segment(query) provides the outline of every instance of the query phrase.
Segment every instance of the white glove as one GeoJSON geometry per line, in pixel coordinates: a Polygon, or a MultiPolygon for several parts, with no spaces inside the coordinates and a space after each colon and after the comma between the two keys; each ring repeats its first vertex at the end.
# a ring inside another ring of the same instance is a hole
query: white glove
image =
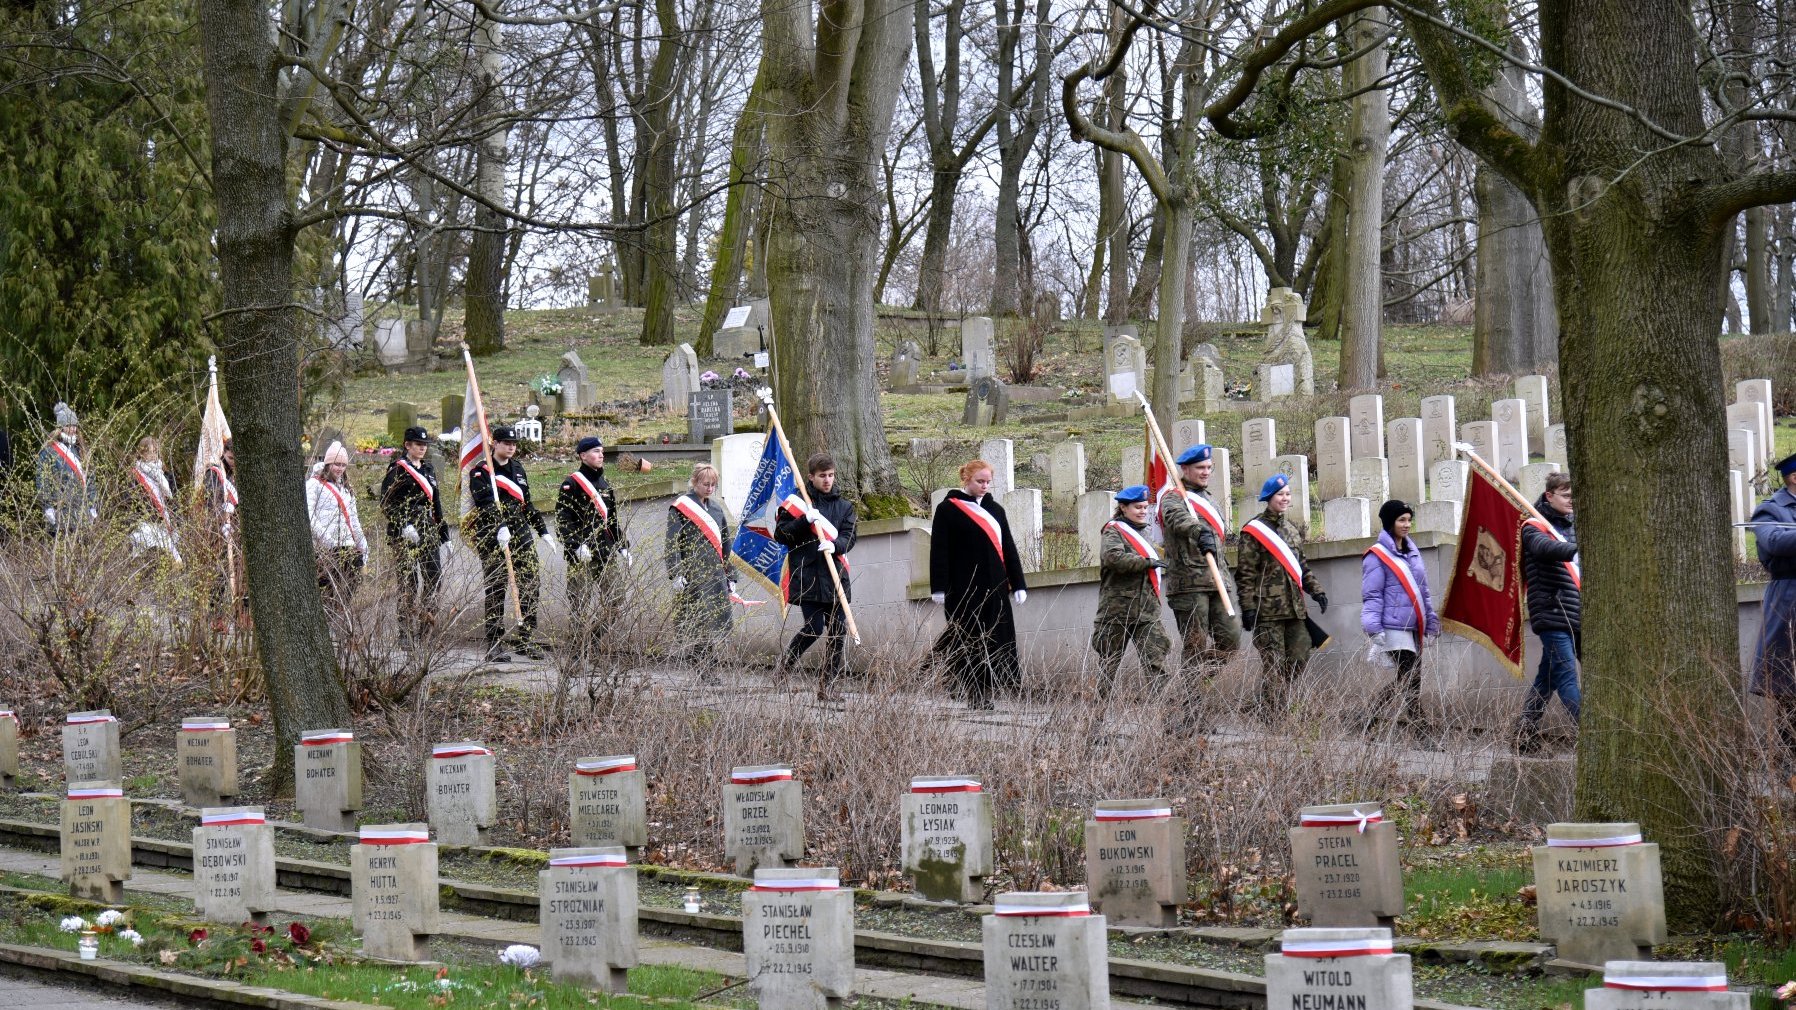
{"type": "Polygon", "coordinates": [[[737,584],[734,580],[728,581],[728,591],[731,596],[737,595],[738,589],[737,584]]]}
{"type": "Polygon", "coordinates": [[[937,605],[945,605],[945,592],[935,592],[930,595],[931,602],[937,605]]]}
{"type": "Polygon", "coordinates": [[[812,521],[813,529],[819,539],[832,541],[837,538],[838,534],[837,528],[825,518],[820,515],[812,521]]]}
{"type": "Polygon", "coordinates": [[[830,540],[825,540],[820,542],[818,549],[821,554],[832,555],[836,552],[836,546],[834,542],[830,540]]]}
{"type": "Polygon", "coordinates": [[[226,501],[223,506],[223,510],[227,515],[235,512],[236,508],[236,504],[226,501]]]}
{"type": "Polygon", "coordinates": [[[508,545],[512,538],[512,534],[508,526],[501,526],[497,532],[497,541],[502,547],[508,545]]]}
{"type": "Polygon", "coordinates": [[[1380,651],[1384,651],[1386,646],[1386,634],[1382,631],[1370,636],[1371,646],[1380,651]]]}
{"type": "Polygon", "coordinates": [[[805,518],[813,524],[826,521],[819,509],[812,504],[805,513],[805,518]]]}
{"type": "Polygon", "coordinates": [[[98,515],[97,508],[89,507],[88,511],[91,519],[98,520],[98,515]]]}
{"type": "Polygon", "coordinates": [[[222,535],[228,538],[232,532],[232,525],[228,522],[221,525],[220,530],[222,535]]]}
{"type": "Polygon", "coordinates": [[[586,563],[591,561],[593,556],[589,546],[582,544],[577,549],[575,553],[576,559],[582,563],[586,563]]]}
{"type": "Polygon", "coordinates": [[[54,526],[56,522],[56,511],[53,507],[44,509],[43,514],[47,523],[54,526]]]}
{"type": "Polygon", "coordinates": [[[675,576],[672,580],[672,585],[675,590],[683,590],[688,582],[684,576],[675,576]]]}
{"type": "Polygon", "coordinates": [[[421,539],[418,531],[415,525],[408,524],[402,531],[402,537],[406,543],[413,545],[418,545],[421,539]]]}
{"type": "Polygon", "coordinates": [[[619,556],[626,567],[633,567],[633,558],[629,550],[627,548],[619,550],[619,556]]]}
{"type": "Polygon", "coordinates": [[[1017,605],[1021,605],[1025,603],[1027,598],[1027,594],[1026,590],[1017,590],[1012,593],[1013,604],[1017,605]]]}

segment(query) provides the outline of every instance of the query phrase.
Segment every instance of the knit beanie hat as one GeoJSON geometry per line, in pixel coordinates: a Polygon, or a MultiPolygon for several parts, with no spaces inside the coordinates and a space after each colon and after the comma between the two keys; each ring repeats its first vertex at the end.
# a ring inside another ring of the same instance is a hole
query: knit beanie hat
{"type": "Polygon", "coordinates": [[[1379,517],[1381,525],[1385,532],[1392,532],[1395,521],[1400,517],[1406,514],[1413,516],[1413,508],[1401,500],[1393,499],[1384,503],[1379,510],[1379,517]]]}

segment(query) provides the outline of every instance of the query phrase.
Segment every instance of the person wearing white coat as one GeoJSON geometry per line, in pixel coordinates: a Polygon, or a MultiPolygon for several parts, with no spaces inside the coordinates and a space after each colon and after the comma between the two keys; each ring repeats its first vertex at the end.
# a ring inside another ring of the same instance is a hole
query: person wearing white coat
{"type": "Polygon", "coordinates": [[[368,544],[360,523],[355,496],[346,479],[348,455],[340,442],[333,442],[306,482],[308,518],[318,560],[319,585],[327,591],[326,601],[341,614],[347,612],[347,603],[353,593],[366,559],[368,544]]]}

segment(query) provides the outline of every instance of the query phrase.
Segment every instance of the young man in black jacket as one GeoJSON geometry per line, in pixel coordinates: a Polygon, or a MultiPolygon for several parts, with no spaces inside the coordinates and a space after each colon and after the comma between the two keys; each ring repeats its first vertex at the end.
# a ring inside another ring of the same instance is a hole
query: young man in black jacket
{"type": "Polygon", "coordinates": [[[1530,518],[1522,528],[1522,573],[1525,585],[1530,626],[1542,643],[1542,658],[1516,727],[1515,748],[1519,754],[1533,754],[1539,749],[1539,725],[1550,696],[1557,692],[1574,722],[1579,718],[1581,706],[1579,667],[1581,651],[1581,576],[1578,563],[1577,533],[1574,525],[1571,480],[1565,473],[1552,473],[1546,478],[1545,491],[1534,507],[1546,521],[1530,518]]]}
{"type": "MultiPolygon", "coordinates": [[[[630,564],[630,553],[620,525],[615,495],[605,476],[605,447],[598,436],[585,436],[575,445],[580,467],[561,480],[556,499],[557,526],[568,571],[567,583],[571,614],[576,627],[593,621],[596,615],[588,611],[593,589],[614,557],[630,564]]],[[[601,630],[594,624],[594,635],[601,630]]]]}
{"type": "Polygon", "coordinates": [[[402,452],[393,458],[379,488],[380,504],[386,519],[387,541],[394,557],[399,593],[397,602],[401,640],[413,641],[434,624],[435,604],[441,579],[440,548],[450,538],[438,495],[438,479],[432,464],[425,459],[429,446],[429,433],[421,427],[410,427],[405,430],[402,452]]]}
{"type": "Polygon", "coordinates": [[[845,642],[845,617],[826,564],[836,566],[845,600],[849,597],[849,567],[845,556],[857,541],[855,506],[835,491],[836,463],[827,453],[815,453],[806,462],[806,477],[812,505],[809,511],[796,517],[789,515],[775,526],[775,539],[788,547],[788,601],[799,603],[805,622],[783,654],[775,677],[782,680],[812,644],[826,635],[830,636],[817,692],[817,700],[835,702],[844,700],[833,684],[846,673],[845,642]]]}

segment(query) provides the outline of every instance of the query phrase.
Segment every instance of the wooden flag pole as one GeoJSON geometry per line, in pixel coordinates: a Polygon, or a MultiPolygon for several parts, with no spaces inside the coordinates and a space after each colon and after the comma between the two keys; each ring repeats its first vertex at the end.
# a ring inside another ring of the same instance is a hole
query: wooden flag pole
{"type": "MultiPolygon", "coordinates": [[[[1144,409],[1155,444],[1155,448],[1168,472],[1169,479],[1175,482],[1176,489],[1183,493],[1180,472],[1150,405],[1146,398],[1137,390],[1135,394],[1144,409]]],[[[1210,575],[1215,585],[1227,616],[1236,616],[1236,612],[1229,595],[1226,583],[1212,554],[1205,554],[1204,558],[1210,575]]]]}
{"type": "Polygon", "coordinates": [[[1542,522],[1547,521],[1521,493],[1512,485],[1493,467],[1479,456],[1469,443],[1455,442],[1454,448],[1469,459],[1475,466],[1498,486],[1511,501],[1527,511],[1533,518],[1542,522]]]}
{"type": "MultiPolygon", "coordinates": [[[[500,507],[496,478],[496,468],[492,454],[492,441],[483,404],[468,345],[464,340],[460,345],[468,373],[469,387],[474,394],[476,411],[480,429],[483,457],[488,468],[495,513],[500,507]]],[[[506,566],[513,616],[515,625],[521,628],[522,623],[521,602],[517,577],[509,543],[500,545],[506,566]]]]}
{"type": "MultiPolygon", "coordinates": [[[[793,454],[773,403],[771,388],[762,388],[761,398],[768,411],[772,431],[788,464],[793,470],[798,491],[808,508],[815,508],[808,493],[808,474],[803,474],[793,454]]],[[[861,639],[835,561],[835,556],[831,554],[826,564],[837,598],[843,609],[846,627],[854,644],[861,645],[861,639]]]]}

